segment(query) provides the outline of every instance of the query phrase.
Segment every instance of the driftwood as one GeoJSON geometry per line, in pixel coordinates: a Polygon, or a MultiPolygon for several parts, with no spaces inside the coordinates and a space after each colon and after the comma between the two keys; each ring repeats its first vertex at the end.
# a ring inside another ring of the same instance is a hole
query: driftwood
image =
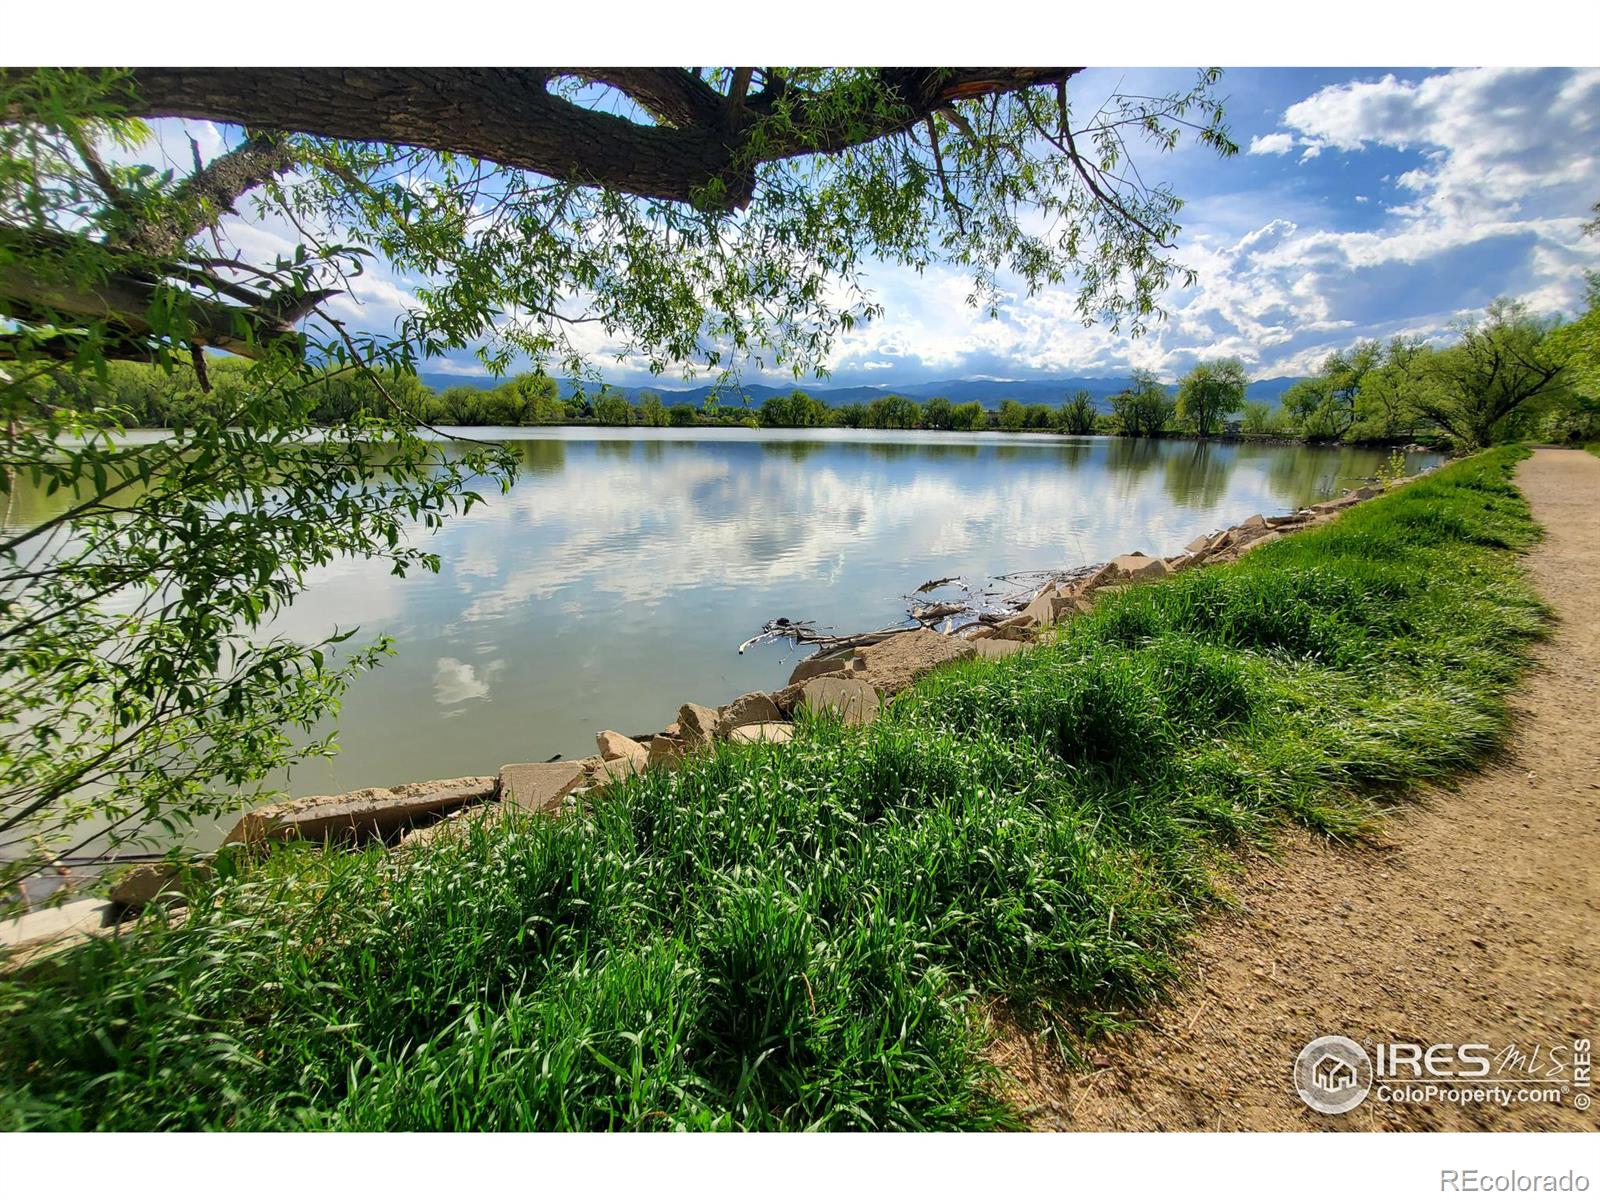
{"type": "Polygon", "coordinates": [[[810,623],[791,621],[785,617],[767,623],[761,632],[742,643],[738,649],[741,655],[752,645],[788,640],[797,645],[815,645],[823,652],[852,647],[875,644],[908,630],[909,626],[904,625],[886,628],[853,635],[839,636],[823,632],[810,623]]]}
{"type": "Polygon", "coordinates": [[[759,633],[739,645],[740,654],[755,645],[787,640],[796,645],[816,646],[818,654],[877,643],[912,629],[941,627],[940,633],[956,633],[980,625],[994,625],[1016,614],[1048,583],[1072,584],[1095,572],[1101,563],[1063,570],[1022,570],[992,577],[991,583],[1003,586],[977,586],[965,583],[960,575],[927,581],[904,598],[909,619],[900,625],[849,635],[839,635],[822,630],[812,622],[781,617],[767,622],[759,633]],[[919,598],[928,592],[953,584],[960,585],[962,595],[958,598],[928,603],[919,598]]]}
{"type": "Polygon", "coordinates": [[[923,623],[934,621],[966,611],[969,605],[959,602],[945,602],[912,609],[911,617],[917,621],[923,623]]]}

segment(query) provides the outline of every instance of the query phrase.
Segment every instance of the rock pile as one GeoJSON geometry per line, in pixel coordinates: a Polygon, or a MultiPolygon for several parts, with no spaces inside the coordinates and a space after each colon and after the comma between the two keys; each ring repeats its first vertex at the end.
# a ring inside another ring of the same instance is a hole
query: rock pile
{"type": "MultiPolygon", "coordinates": [[[[1194,539],[1181,554],[1162,559],[1138,551],[1118,556],[1071,585],[1048,582],[1011,616],[988,616],[956,632],[958,636],[973,643],[985,657],[999,657],[1016,651],[1046,628],[1093,607],[1092,593],[1119,590],[1136,583],[1154,580],[1201,565],[1235,562],[1244,554],[1296,530],[1329,523],[1343,510],[1385,491],[1383,484],[1370,484],[1288,514],[1269,517],[1257,513],[1234,526],[1194,539]]],[[[805,660],[796,671],[806,667],[813,660],[805,660]]]]}

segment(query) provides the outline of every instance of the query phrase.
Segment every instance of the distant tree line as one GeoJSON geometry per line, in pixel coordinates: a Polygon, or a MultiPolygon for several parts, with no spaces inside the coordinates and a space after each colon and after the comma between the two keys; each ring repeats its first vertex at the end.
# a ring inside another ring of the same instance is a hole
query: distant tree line
{"type": "MultiPolygon", "coordinates": [[[[413,375],[391,374],[378,383],[355,372],[336,374],[306,390],[309,421],[329,425],[393,410],[432,425],[521,426],[586,423],[606,426],[907,429],[1102,434],[1143,437],[1177,434],[1292,438],[1314,442],[1384,442],[1425,439],[1469,449],[1523,436],[1580,443],[1600,438],[1600,274],[1591,275],[1586,314],[1568,323],[1535,319],[1521,302],[1496,299],[1481,316],[1458,325],[1453,343],[1435,347],[1412,337],[1362,341],[1326,357],[1315,374],[1288,387],[1276,405],[1246,400],[1246,370],[1237,358],[1200,361],[1171,388],[1147,370],[1134,370],[1130,387],[1111,397],[1103,414],[1083,389],[1058,406],[1003,398],[996,410],[935,396],[923,403],[894,394],[834,407],[798,388],[755,405],[712,398],[697,406],[665,403],[660,394],[644,389],[635,401],[608,385],[563,397],[555,379],[543,374],[522,374],[487,388],[464,385],[433,391],[413,375]]],[[[127,426],[185,428],[201,417],[225,415],[236,407],[247,375],[238,360],[220,360],[208,368],[208,391],[188,367],[168,371],[140,363],[108,362],[103,378],[61,372],[33,390],[35,402],[60,411],[113,408],[127,426]]]]}

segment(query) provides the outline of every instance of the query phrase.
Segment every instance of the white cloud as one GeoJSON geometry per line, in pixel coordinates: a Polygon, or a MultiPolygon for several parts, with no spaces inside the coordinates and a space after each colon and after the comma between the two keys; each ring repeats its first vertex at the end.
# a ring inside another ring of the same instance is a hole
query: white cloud
{"type": "Polygon", "coordinates": [[[1327,87],[1287,109],[1282,122],[1311,143],[1346,152],[1359,152],[1373,146],[1423,153],[1424,164],[1401,175],[1397,182],[1440,208],[1464,214],[1498,210],[1518,203],[1536,190],[1595,181],[1600,143],[1600,68],[1565,71],[1483,68],[1443,72],[1412,83],[1387,74],[1377,81],[1357,81],[1327,87]]]}
{"type": "Polygon", "coordinates": [[[1284,155],[1294,147],[1294,138],[1291,134],[1280,132],[1262,136],[1252,137],[1247,153],[1254,155],[1284,155]]]}
{"type": "Polygon", "coordinates": [[[886,361],[908,371],[1011,377],[1032,373],[1118,373],[1142,365],[1170,378],[1201,356],[1236,353],[1259,375],[1297,372],[1358,337],[1442,333],[1453,319],[1502,290],[1522,294],[1540,311],[1574,310],[1581,298],[1583,265],[1600,265],[1600,243],[1579,238],[1579,225],[1600,189],[1600,71],[1460,70],[1406,82],[1391,75],[1327,87],[1286,108],[1281,129],[1253,138],[1249,153],[1270,158],[1302,151],[1289,173],[1314,170],[1337,189],[1347,157],[1382,148],[1405,157],[1381,182],[1361,174],[1363,190],[1387,184],[1387,195],[1347,193],[1344,203],[1272,215],[1270,200],[1257,225],[1225,242],[1202,234],[1186,240],[1179,256],[1200,272],[1197,287],[1169,295],[1170,320],[1139,341],[1081,325],[1068,287],[1010,299],[998,320],[986,320],[960,302],[966,283],[959,273],[934,271],[882,289],[887,318],[843,339],[834,370],[847,375],[886,361]],[[1339,210],[1359,203],[1379,210],[1380,225],[1343,228],[1339,210]]]}
{"type": "Polygon", "coordinates": [[[479,674],[474,666],[453,657],[441,657],[436,660],[433,689],[435,700],[442,707],[448,708],[459,705],[467,700],[488,698],[489,692],[489,681],[479,674]]]}

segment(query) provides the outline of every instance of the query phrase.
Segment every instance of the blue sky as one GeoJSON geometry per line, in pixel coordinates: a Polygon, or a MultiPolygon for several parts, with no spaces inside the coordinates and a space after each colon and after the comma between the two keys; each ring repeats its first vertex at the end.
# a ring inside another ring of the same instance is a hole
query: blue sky
{"type": "MultiPolygon", "coordinates": [[[[1446,336],[1452,322],[1500,294],[1523,296],[1540,312],[1572,312],[1582,305],[1584,267],[1600,267],[1600,241],[1580,238],[1579,227],[1600,195],[1600,71],[1238,69],[1223,77],[1229,124],[1242,153],[1229,161],[1195,146],[1159,158],[1157,171],[1186,201],[1179,257],[1200,271],[1197,285],[1169,294],[1170,321],[1138,341],[1076,322],[1068,288],[1017,298],[993,322],[960,309],[961,281],[948,274],[882,269],[874,278],[887,314],[844,347],[834,367],[839,384],[961,377],[1117,373],[1143,365],[1170,379],[1207,354],[1238,354],[1256,377],[1303,373],[1326,353],[1362,337],[1446,336]]],[[[1119,85],[1135,91],[1176,88],[1190,78],[1187,71],[1093,72],[1075,81],[1079,96],[1119,85]]]]}
{"type": "MultiPolygon", "coordinates": [[[[960,272],[936,267],[920,275],[891,264],[872,264],[864,274],[886,312],[837,344],[830,383],[895,385],[954,378],[1120,374],[1141,366],[1173,379],[1199,358],[1230,353],[1243,359],[1253,377],[1306,373],[1323,356],[1360,338],[1410,334],[1442,340],[1453,323],[1502,293],[1526,298],[1538,312],[1575,312],[1582,305],[1584,268],[1600,268],[1600,239],[1582,239],[1579,228],[1600,196],[1600,70],[1465,69],[1461,70],[1240,68],[1222,78],[1228,123],[1242,153],[1227,161],[1196,145],[1137,159],[1146,178],[1166,181],[1186,200],[1177,258],[1200,273],[1196,285],[1168,294],[1169,321],[1139,339],[1080,324],[1070,286],[1028,296],[1015,289],[996,320],[967,308],[968,281],[960,272]]],[[[1152,93],[1181,89],[1193,82],[1193,70],[1092,70],[1072,81],[1073,109],[1082,112],[1112,90],[1152,93]]],[[[375,331],[387,328],[407,298],[410,283],[377,269],[363,279],[342,314],[375,331]]],[[[645,384],[653,378],[596,335],[590,359],[614,383],[645,384]]],[[[233,221],[229,231],[246,250],[291,245],[285,231],[233,221]]],[[[162,122],[161,139],[188,157],[187,126],[162,122]]],[[[222,146],[221,131],[201,128],[202,149],[222,146]]],[[[445,370],[480,371],[465,351],[445,370]]],[[[788,378],[746,373],[752,381],[783,382],[788,378]]]]}

